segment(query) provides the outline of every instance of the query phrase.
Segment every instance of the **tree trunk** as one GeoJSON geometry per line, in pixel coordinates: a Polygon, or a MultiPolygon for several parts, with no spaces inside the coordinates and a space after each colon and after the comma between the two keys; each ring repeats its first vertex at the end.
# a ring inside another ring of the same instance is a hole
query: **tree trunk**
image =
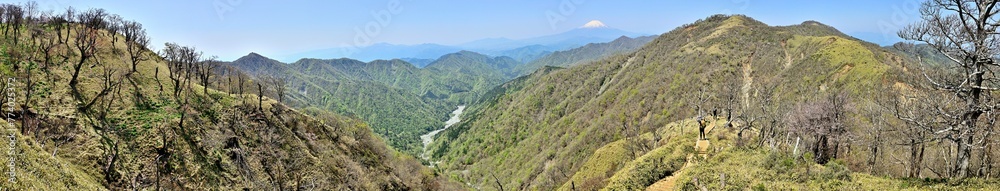
{"type": "Polygon", "coordinates": [[[922,164],[924,150],[924,146],[915,139],[911,139],[910,141],[911,153],[909,171],[908,177],[913,178],[919,178],[922,164]]]}
{"type": "Polygon", "coordinates": [[[815,156],[814,161],[815,162],[819,164],[825,164],[829,161],[830,155],[829,156],[830,151],[828,150],[830,150],[828,142],[828,138],[826,135],[822,135],[818,137],[816,141],[817,141],[814,145],[813,152],[815,156]]]}
{"type": "MultiPolygon", "coordinates": [[[[975,73],[967,80],[974,86],[967,93],[965,100],[967,107],[962,119],[962,128],[959,133],[959,138],[955,141],[958,145],[954,173],[957,178],[966,178],[969,174],[969,165],[971,156],[973,140],[977,122],[982,112],[980,108],[980,98],[982,95],[982,89],[978,88],[983,86],[984,65],[989,64],[983,61],[977,56],[972,56],[975,62],[972,68],[975,73]]],[[[983,50],[983,48],[977,46],[977,50],[983,50]]]]}
{"type": "Polygon", "coordinates": [[[983,145],[985,145],[980,158],[981,164],[977,174],[977,176],[981,177],[985,177],[989,176],[990,172],[992,169],[992,158],[989,154],[992,148],[993,147],[989,144],[989,140],[988,138],[984,141],[983,145]]]}
{"type": "Polygon", "coordinates": [[[874,169],[877,161],[879,149],[879,143],[878,145],[879,138],[877,135],[873,144],[870,149],[871,156],[869,158],[867,162],[868,162],[868,170],[869,174],[874,173],[874,169]]]}
{"type": "Polygon", "coordinates": [[[70,81],[69,84],[71,88],[75,91],[76,91],[76,86],[78,83],[78,79],[80,71],[86,59],[85,57],[82,57],[77,64],[73,66],[74,71],[70,81]]]}
{"type": "Polygon", "coordinates": [[[797,137],[796,140],[793,150],[793,154],[794,156],[798,156],[797,151],[798,153],[798,148],[799,142],[801,138],[802,137],[797,137]]]}
{"type": "Polygon", "coordinates": [[[258,99],[258,109],[262,111],[263,111],[262,104],[263,93],[264,94],[262,86],[260,83],[257,83],[258,88],[259,92],[258,99]]]}
{"type": "Polygon", "coordinates": [[[973,136],[969,135],[959,139],[958,142],[957,154],[954,172],[955,177],[960,178],[964,178],[968,177],[969,173],[969,162],[971,157],[971,153],[972,147],[971,148],[972,141],[972,137],[973,136]]]}

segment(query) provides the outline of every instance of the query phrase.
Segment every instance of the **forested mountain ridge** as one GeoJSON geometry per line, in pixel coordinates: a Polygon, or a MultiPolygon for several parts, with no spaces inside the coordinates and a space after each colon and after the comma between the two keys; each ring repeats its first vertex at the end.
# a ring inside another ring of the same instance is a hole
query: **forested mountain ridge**
{"type": "Polygon", "coordinates": [[[5,178],[0,187],[15,190],[148,190],[157,189],[180,190],[280,190],[303,189],[348,190],[429,190],[449,189],[447,181],[438,178],[415,159],[388,148],[361,120],[312,109],[292,109],[274,99],[257,94],[259,90],[273,85],[250,80],[249,76],[230,68],[190,47],[169,43],[159,52],[148,50],[149,41],[141,25],[100,9],[74,10],[58,13],[37,11],[37,4],[29,3],[21,5],[3,4],[0,8],[3,14],[0,62],[0,70],[7,80],[3,90],[3,114],[8,117],[1,122],[12,134],[9,157],[3,157],[5,178]]]}
{"type": "Polygon", "coordinates": [[[366,62],[350,59],[301,59],[293,63],[287,64],[252,53],[228,64],[252,74],[258,74],[257,79],[281,79],[286,96],[278,96],[276,91],[268,94],[277,97],[286,97],[289,104],[301,108],[316,108],[359,117],[372,125],[373,131],[383,136],[391,146],[416,157],[422,149],[419,139],[420,135],[435,129],[442,128],[450,110],[459,105],[470,103],[490,89],[508,79],[509,72],[520,63],[508,57],[492,57],[469,51],[462,51],[455,53],[447,54],[432,62],[422,69],[399,59],[366,62]]]}
{"type": "Polygon", "coordinates": [[[435,87],[444,87],[435,92],[439,97],[443,94],[448,95],[447,100],[454,103],[469,103],[475,101],[482,94],[505,81],[514,77],[513,68],[522,64],[509,57],[493,57],[469,51],[462,51],[445,55],[433,62],[425,68],[435,87]]]}
{"type": "MultiPolygon", "coordinates": [[[[915,79],[919,65],[910,58],[843,34],[831,27],[812,21],[793,26],[773,27],[742,15],[727,16],[717,15],[678,28],[660,36],[637,51],[572,67],[534,74],[502,85],[483,100],[467,109],[466,120],[443,132],[432,146],[432,160],[438,160],[447,175],[481,189],[509,189],[530,190],[619,188],[633,186],[645,187],[677,170],[676,166],[647,166],[627,168],[661,169],[614,178],[626,170],[623,163],[652,164],[645,160],[673,155],[656,154],[659,148],[670,148],[662,140],[686,135],[669,123],[704,116],[721,118],[715,127],[736,126],[722,129],[718,139],[733,145],[718,146],[716,152],[729,153],[743,149],[770,148],[792,153],[793,148],[799,153],[797,140],[815,153],[809,161],[781,173],[809,173],[809,163],[825,164],[836,158],[829,169],[843,169],[843,164],[852,169],[885,169],[884,174],[902,176],[901,166],[881,160],[867,163],[869,155],[893,155],[908,156],[908,150],[900,148],[892,149],[873,144],[890,135],[867,129],[873,120],[885,120],[891,109],[869,105],[886,105],[889,96],[880,96],[894,88],[920,87],[915,79]],[[800,128],[791,110],[818,104],[852,105],[849,114],[835,131],[800,128]],[[609,147],[627,155],[623,159],[611,159],[597,150],[615,143],[622,145],[609,147]],[[877,154],[843,148],[882,148],[877,154]],[[850,141],[841,134],[815,134],[831,131],[853,135],[850,141]],[[608,166],[596,172],[593,165],[608,166]],[[642,156],[654,153],[654,158],[642,156]]],[[[726,172],[728,183],[754,187],[759,182],[775,182],[764,187],[782,187],[784,181],[804,181],[784,179],[785,175],[762,179],[754,175],[726,172]]],[[[825,181],[836,181],[845,185],[866,185],[847,179],[806,179],[812,182],[796,188],[832,188],[825,181]]],[[[719,185],[703,178],[701,184],[719,185]]],[[[867,176],[854,180],[871,180],[867,176]]],[[[893,135],[894,140],[905,136],[893,135]]],[[[694,186],[698,183],[682,182],[694,186]]]]}

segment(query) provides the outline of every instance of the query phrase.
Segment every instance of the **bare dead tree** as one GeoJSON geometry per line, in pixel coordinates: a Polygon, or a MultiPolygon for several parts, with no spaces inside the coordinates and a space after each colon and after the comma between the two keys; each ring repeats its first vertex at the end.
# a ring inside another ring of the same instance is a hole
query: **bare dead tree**
{"type": "Polygon", "coordinates": [[[740,94],[742,78],[732,73],[731,79],[727,81],[722,92],[723,96],[723,103],[726,111],[726,117],[727,121],[725,127],[732,127],[732,122],[735,116],[734,114],[737,110],[737,106],[739,105],[740,98],[740,94]]]}
{"type": "Polygon", "coordinates": [[[167,62],[170,73],[170,78],[174,86],[173,95],[178,104],[177,109],[180,115],[178,126],[183,132],[185,120],[189,106],[189,96],[183,96],[182,94],[184,89],[190,90],[190,80],[196,69],[195,64],[200,62],[202,53],[195,50],[193,47],[181,46],[174,43],[165,43],[165,47],[161,50],[160,54],[167,62]]]}
{"type": "Polygon", "coordinates": [[[275,91],[279,99],[277,100],[282,103],[285,96],[285,92],[287,88],[287,82],[288,81],[283,78],[277,77],[272,81],[272,86],[275,87],[275,91]]]}
{"type": "Polygon", "coordinates": [[[705,113],[705,109],[706,105],[711,98],[706,89],[705,88],[706,84],[701,84],[698,88],[697,101],[692,105],[694,108],[698,118],[704,117],[705,113]]]}
{"type": "MultiPolygon", "coordinates": [[[[52,39],[52,34],[44,33],[38,40],[39,42],[37,47],[36,45],[36,51],[42,54],[43,61],[40,69],[47,71],[50,66],[55,65],[55,57],[58,55],[66,54],[65,53],[57,49],[59,45],[59,39],[52,39]]],[[[56,33],[60,33],[57,30],[56,33]]]]}
{"type": "MultiPolygon", "coordinates": [[[[118,18],[118,26],[123,37],[125,47],[124,52],[129,58],[127,62],[131,65],[131,70],[126,72],[125,75],[134,90],[133,99],[135,104],[141,106],[146,106],[147,102],[141,92],[141,88],[132,77],[132,76],[137,70],[139,63],[150,59],[147,49],[149,48],[149,42],[150,40],[141,24],[135,21],[125,21],[118,18]]],[[[153,77],[158,77],[158,67],[156,73],[153,77]]],[[[158,78],[156,80],[158,84],[160,83],[158,78]]]]}
{"type": "Polygon", "coordinates": [[[973,149],[985,141],[984,135],[977,136],[981,129],[982,121],[985,113],[1000,107],[990,99],[984,99],[989,92],[999,90],[996,77],[993,72],[998,66],[995,60],[1000,44],[997,29],[1000,25],[1000,21],[995,17],[1000,9],[996,8],[997,1],[989,0],[931,0],[924,3],[921,8],[922,21],[910,25],[899,31],[898,35],[904,39],[926,43],[952,61],[961,71],[947,77],[958,79],[956,80],[933,79],[925,74],[926,79],[941,91],[947,92],[961,100],[964,106],[942,111],[940,115],[945,116],[953,124],[941,129],[935,129],[933,133],[941,135],[956,144],[957,150],[953,171],[956,177],[961,178],[968,177],[973,149]]]}
{"type": "Polygon", "coordinates": [[[501,184],[499,179],[494,175],[496,174],[491,174],[491,175],[493,178],[498,187],[497,186],[498,190],[504,191],[506,189],[504,189],[502,184],[501,184]]]}
{"type": "Polygon", "coordinates": [[[220,90],[221,89],[223,89],[221,87],[226,87],[226,92],[230,95],[234,94],[235,90],[234,88],[233,81],[234,75],[231,73],[235,70],[230,66],[225,66],[227,67],[224,67],[225,74],[224,75],[226,79],[225,85],[224,86],[220,85],[220,90]]]}
{"type": "Polygon", "coordinates": [[[262,83],[258,82],[256,84],[258,88],[258,110],[263,111],[262,104],[264,92],[262,83]]]}
{"type": "Polygon", "coordinates": [[[158,76],[159,72],[159,67],[156,67],[154,70],[154,78],[156,81],[159,88],[159,91],[162,95],[163,90],[163,86],[158,76]]]}
{"type": "Polygon", "coordinates": [[[65,44],[69,49],[69,38],[70,40],[72,30],[71,23],[75,21],[76,16],[77,12],[73,7],[68,7],[65,12],[61,15],[59,16],[63,18],[61,20],[65,21],[65,30],[66,34],[65,35],[59,34],[60,37],[62,37],[62,44],[65,44]]]}
{"type": "Polygon", "coordinates": [[[24,10],[24,18],[23,18],[25,23],[34,23],[38,22],[41,18],[40,15],[41,11],[37,2],[33,1],[28,1],[22,5],[24,10]]]}
{"type": "Polygon", "coordinates": [[[747,97],[747,103],[743,109],[744,111],[736,118],[744,123],[740,128],[738,134],[742,134],[743,131],[750,130],[758,126],[758,123],[764,123],[767,125],[761,125],[759,130],[757,147],[761,147],[765,142],[769,142],[773,150],[777,141],[774,140],[778,133],[777,128],[780,124],[777,109],[774,108],[773,99],[774,90],[777,84],[763,84],[756,88],[754,96],[750,97],[747,97]]]}
{"type": "Polygon", "coordinates": [[[21,6],[10,4],[4,4],[3,7],[4,7],[3,22],[5,25],[3,35],[12,39],[15,45],[19,43],[20,36],[19,32],[23,24],[25,11],[21,6]]]}
{"type": "Polygon", "coordinates": [[[995,130],[997,123],[998,116],[1000,113],[994,110],[990,110],[985,113],[987,119],[983,133],[983,139],[980,147],[982,150],[979,157],[980,165],[976,172],[976,176],[987,178],[987,179],[991,178],[991,174],[993,173],[994,159],[991,155],[993,151],[996,138],[995,130]]]}
{"type": "MultiPolygon", "coordinates": [[[[99,101],[103,99],[110,93],[119,87],[121,83],[121,77],[117,75],[117,71],[114,66],[103,65],[102,75],[101,77],[102,81],[101,88],[96,95],[92,98],[83,106],[81,108],[82,111],[87,111],[95,105],[99,101]]],[[[101,119],[107,112],[105,109],[104,113],[99,114],[101,119]]]]}
{"type": "MultiPolygon", "coordinates": [[[[0,4],[0,26],[7,26],[7,21],[6,17],[7,11],[7,4],[0,4]]],[[[5,30],[4,32],[6,32],[6,27],[5,30]]],[[[6,36],[6,34],[3,35],[6,36]]]]}
{"type": "Polygon", "coordinates": [[[944,68],[933,68],[927,67],[922,63],[923,57],[914,44],[901,42],[893,45],[895,49],[915,55],[917,62],[906,67],[921,70],[924,75],[913,79],[903,79],[913,85],[913,91],[897,88],[889,88],[880,91],[879,98],[875,98],[881,110],[893,115],[902,124],[897,126],[890,126],[889,133],[901,139],[896,142],[879,140],[875,141],[893,145],[904,146],[909,148],[906,164],[906,176],[913,178],[922,177],[921,172],[926,168],[941,176],[935,168],[926,166],[924,162],[927,143],[936,142],[942,139],[941,134],[934,135],[936,129],[943,129],[953,122],[940,113],[943,109],[961,105],[957,96],[937,97],[942,93],[935,91],[924,91],[935,89],[934,85],[927,83],[921,83],[931,76],[939,77],[946,73],[944,68]]]}
{"type": "Polygon", "coordinates": [[[728,128],[734,127],[734,122],[741,121],[743,124],[738,131],[736,141],[737,146],[744,146],[744,141],[743,134],[745,130],[749,130],[755,119],[749,119],[746,108],[740,106],[745,104],[740,104],[741,100],[744,102],[749,101],[741,99],[741,89],[743,79],[734,72],[728,74],[729,78],[723,85],[723,89],[721,93],[723,99],[722,102],[725,112],[726,123],[724,126],[728,128]],[[742,112],[737,113],[742,107],[742,112]]]}
{"type": "Polygon", "coordinates": [[[164,48],[160,54],[167,62],[169,69],[171,81],[173,82],[174,87],[173,94],[176,98],[180,98],[184,89],[188,87],[190,80],[196,71],[195,64],[200,62],[202,53],[197,51],[192,47],[183,46],[173,43],[166,43],[164,48]]]}
{"type": "Polygon", "coordinates": [[[218,56],[212,56],[205,60],[200,62],[196,69],[200,84],[203,88],[203,93],[207,94],[207,90],[209,85],[209,82],[215,71],[219,67],[221,62],[217,61],[218,56]]]}
{"type": "Polygon", "coordinates": [[[846,104],[846,95],[840,94],[833,94],[822,100],[808,102],[800,104],[786,116],[786,122],[796,134],[807,137],[807,141],[812,142],[811,149],[815,156],[815,163],[824,164],[833,158],[836,158],[841,138],[845,135],[846,129],[843,122],[846,104]]]}
{"type": "Polygon", "coordinates": [[[106,34],[111,40],[111,48],[114,54],[118,54],[122,51],[115,46],[119,39],[118,35],[123,31],[125,22],[123,18],[119,15],[115,14],[109,14],[105,19],[105,24],[104,28],[107,32],[106,34]]]}
{"type": "Polygon", "coordinates": [[[286,88],[286,81],[284,78],[270,74],[262,73],[257,76],[257,79],[261,81],[266,84],[266,92],[270,92],[268,96],[272,96],[278,98],[278,101],[281,102],[285,94],[286,88]]]}
{"type": "Polygon", "coordinates": [[[906,146],[910,148],[909,164],[907,171],[909,177],[921,177],[920,172],[923,168],[923,163],[926,147],[926,143],[936,140],[938,138],[929,137],[930,130],[942,128],[949,125],[947,121],[935,119],[941,119],[936,112],[938,106],[925,101],[929,99],[923,95],[916,94],[908,96],[897,95],[887,99],[891,102],[883,105],[890,107],[896,117],[906,123],[905,127],[900,127],[897,131],[900,137],[904,137],[903,142],[896,144],[906,146]]]}
{"type": "Polygon", "coordinates": [[[879,163],[880,156],[884,154],[884,150],[882,149],[885,145],[886,134],[894,130],[894,127],[890,127],[893,123],[889,122],[892,111],[889,106],[894,104],[887,104],[885,100],[891,100],[898,94],[890,94],[896,90],[889,88],[884,88],[873,94],[867,102],[862,103],[861,109],[865,118],[869,120],[863,132],[867,134],[868,139],[863,141],[866,145],[870,154],[866,162],[868,173],[876,173],[876,167],[879,163]]]}
{"type": "Polygon", "coordinates": [[[137,66],[140,62],[148,60],[149,56],[146,51],[149,47],[150,40],[141,24],[135,21],[124,21],[122,27],[122,33],[124,37],[126,48],[126,52],[130,58],[132,71],[128,73],[130,74],[137,71],[137,66]]]}
{"type": "Polygon", "coordinates": [[[63,38],[63,30],[67,30],[67,25],[69,22],[64,15],[59,14],[55,13],[49,13],[49,17],[47,21],[46,20],[46,25],[50,26],[53,30],[55,37],[54,41],[61,42],[63,38]]]}
{"type": "Polygon", "coordinates": [[[79,74],[84,64],[89,63],[90,59],[94,57],[98,52],[99,48],[97,45],[97,41],[99,37],[99,29],[101,29],[104,24],[104,17],[106,14],[103,9],[91,9],[76,16],[76,21],[82,25],[77,30],[75,46],[80,55],[77,63],[73,67],[74,71],[69,84],[72,90],[77,93],[76,86],[79,82],[78,80],[79,74]]]}

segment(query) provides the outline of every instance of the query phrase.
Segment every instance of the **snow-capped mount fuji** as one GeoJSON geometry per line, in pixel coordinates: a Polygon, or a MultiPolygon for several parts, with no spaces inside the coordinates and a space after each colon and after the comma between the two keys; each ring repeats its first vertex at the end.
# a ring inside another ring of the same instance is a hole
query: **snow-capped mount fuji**
{"type": "Polygon", "coordinates": [[[581,28],[606,28],[609,27],[602,22],[598,20],[593,20],[589,22],[580,27],[581,28]]]}

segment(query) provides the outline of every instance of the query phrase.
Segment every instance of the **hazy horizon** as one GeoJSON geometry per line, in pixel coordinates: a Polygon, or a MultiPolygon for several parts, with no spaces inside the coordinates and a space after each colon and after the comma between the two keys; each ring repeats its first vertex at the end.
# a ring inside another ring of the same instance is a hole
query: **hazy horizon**
{"type": "MultiPolygon", "coordinates": [[[[143,24],[152,37],[152,45],[157,49],[167,41],[197,47],[210,55],[217,55],[223,60],[233,60],[253,51],[271,57],[321,49],[349,46],[363,47],[379,43],[406,45],[427,44],[454,45],[489,38],[521,39],[562,33],[579,27],[592,20],[599,20],[610,27],[626,31],[656,35],[667,32],[681,25],[716,14],[743,14],[771,25],[791,25],[812,19],[834,27],[845,33],[870,42],[886,45],[901,41],[894,33],[903,26],[917,20],[918,1],[893,1],[885,2],[851,1],[796,3],[792,1],[768,1],[738,0],[719,2],[673,2],[566,0],[554,1],[457,2],[439,1],[388,0],[366,1],[342,1],[295,3],[248,0],[178,1],[115,1],[103,0],[91,1],[39,0],[42,10],[62,11],[71,6],[79,10],[102,8],[143,24]]],[[[1,0],[5,3],[24,3],[20,1],[1,0]]]]}

